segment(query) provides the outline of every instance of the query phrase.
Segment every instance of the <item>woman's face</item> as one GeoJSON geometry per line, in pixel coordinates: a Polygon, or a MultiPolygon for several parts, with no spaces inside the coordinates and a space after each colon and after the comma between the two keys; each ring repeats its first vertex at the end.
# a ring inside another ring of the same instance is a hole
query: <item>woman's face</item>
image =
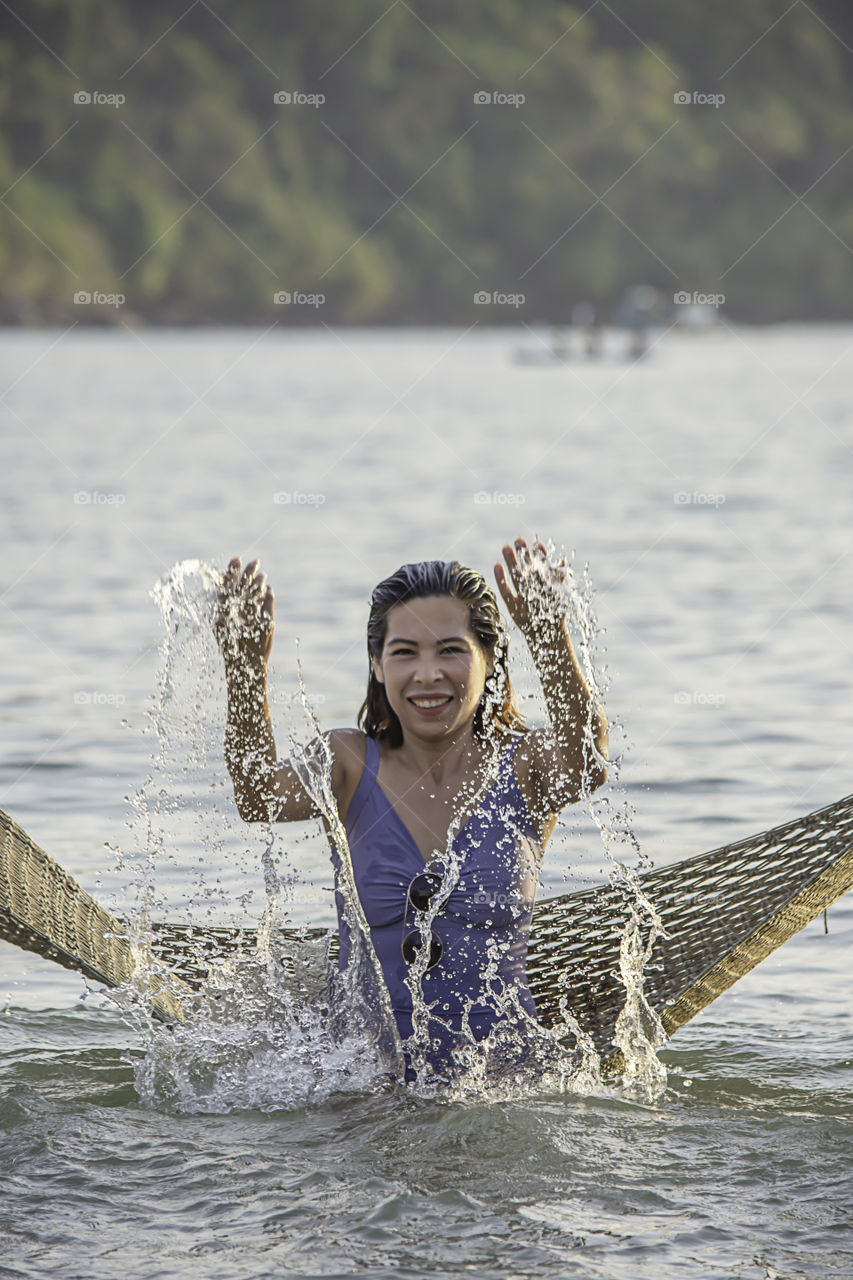
{"type": "Polygon", "coordinates": [[[433,741],[459,731],[471,722],[481,699],[491,665],[471,630],[469,610],[465,604],[449,595],[414,599],[389,610],[384,645],[379,659],[372,658],[374,674],[384,685],[388,702],[400,720],[404,736],[411,735],[433,741]]]}

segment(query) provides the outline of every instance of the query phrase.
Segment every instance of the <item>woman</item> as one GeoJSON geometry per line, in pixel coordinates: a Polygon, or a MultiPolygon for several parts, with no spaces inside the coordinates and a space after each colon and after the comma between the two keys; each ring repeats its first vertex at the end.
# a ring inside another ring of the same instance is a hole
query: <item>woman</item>
{"type": "MultiPolygon", "coordinates": [[[[327,734],[332,794],[347,836],[354,881],[401,1037],[413,1049],[412,1033],[434,1070],[448,1066],[456,1049],[489,1036],[498,1026],[521,1027],[536,1011],[526,981],[526,950],[541,854],[562,808],[606,781],[607,725],[602,712],[593,706],[556,599],[567,572],[564,560],[553,564],[542,542],[503,547],[506,567],[495,565],[496,580],[507,609],[527,640],[541,681],[551,721],[550,731],[527,729],[517,709],[506,666],[507,644],[494,595],[480,574],[455,563],[429,561],[403,567],[374,590],[368,624],[369,682],[357,729],[336,729],[327,734]]],[[[226,755],[240,815],[247,821],[296,821],[324,817],[291,763],[277,761],[266,695],[267,666],[273,639],[273,593],[256,560],[245,567],[234,558],[224,575],[216,628],[225,661],[228,696],[226,755]]],[[[342,968],[349,954],[349,931],[341,893],[342,861],[333,841],[342,968]]]]}

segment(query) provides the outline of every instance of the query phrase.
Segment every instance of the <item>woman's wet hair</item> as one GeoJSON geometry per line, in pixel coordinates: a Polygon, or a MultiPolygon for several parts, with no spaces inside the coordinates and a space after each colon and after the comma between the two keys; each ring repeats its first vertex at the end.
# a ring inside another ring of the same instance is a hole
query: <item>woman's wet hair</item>
{"type": "MultiPolygon", "coordinates": [[[[493,665],[473,721],[474,735],[482,739],[493,730],[528,731],[516,704],[507,668],[508,640],[502,624],[495,596],[481,574],[454,561],[425,561],[405,565],[377,585],[372,594],[367,630],[368,657],[380,660],[386,637],[389,612],[396,606],[417,598],[449,596],[465,604],[468,610],[470,628],[487,660],[493,665]]],[[[358,726],[369,736],[386,741],[393,747],[401,746],[403,740],[402,727],[386,696],[384,685],[376,678],[371,661],[369,668],[367,694],[358,716],[358,726]]]]}

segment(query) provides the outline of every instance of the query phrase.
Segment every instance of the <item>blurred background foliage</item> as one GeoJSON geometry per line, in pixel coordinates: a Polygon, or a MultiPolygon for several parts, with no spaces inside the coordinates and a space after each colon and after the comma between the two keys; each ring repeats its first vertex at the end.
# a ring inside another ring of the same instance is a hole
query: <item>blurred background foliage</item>
{"type": "MultiPolygon", "coordinates": [[[[478,289],[525,294],[524,316],[564,321],[580,297],[611,310],[625,287],[646,281],[668,294],[680,289],[725,293],[728,314],[749,321],[849,318],[853,259],[853,9],[848,0],[648,0],[569,5],[546,0],[347,0],[180,0],[10,0],[0,16],[0,95],[4,125],[0,156],[0,322],[11,323],[115,322],[117,308],[74,306],[78,289],[126,295],[122,316],[152,323],[465,323],[484,316],[473,300],[478,289]],[[324,294],[323,308],[274,305],[280,290],[324,294]],[[325,95],[321,105],[274,102],[279,91],[325,95]],[[678,92],[726,95],[722,106],[673,101],[678,92]],[[482,92],[525,95],[523,106],[474,101],[482,92]],[[74,102],[80,92],[125,95],[122,104],[74,102]]],[[[516,310],[489,308],[489,322],[518,320],[516,310]]]]}

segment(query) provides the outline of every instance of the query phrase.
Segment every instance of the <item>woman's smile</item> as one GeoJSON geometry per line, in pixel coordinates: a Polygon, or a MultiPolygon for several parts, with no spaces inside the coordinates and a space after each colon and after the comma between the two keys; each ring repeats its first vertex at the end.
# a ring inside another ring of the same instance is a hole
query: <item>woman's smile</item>
{"type": "Polygon", "coordinates": [[[422,715],[435,716],[453,701],[453,695],[411,695],[407,699],[422,715]]]}

